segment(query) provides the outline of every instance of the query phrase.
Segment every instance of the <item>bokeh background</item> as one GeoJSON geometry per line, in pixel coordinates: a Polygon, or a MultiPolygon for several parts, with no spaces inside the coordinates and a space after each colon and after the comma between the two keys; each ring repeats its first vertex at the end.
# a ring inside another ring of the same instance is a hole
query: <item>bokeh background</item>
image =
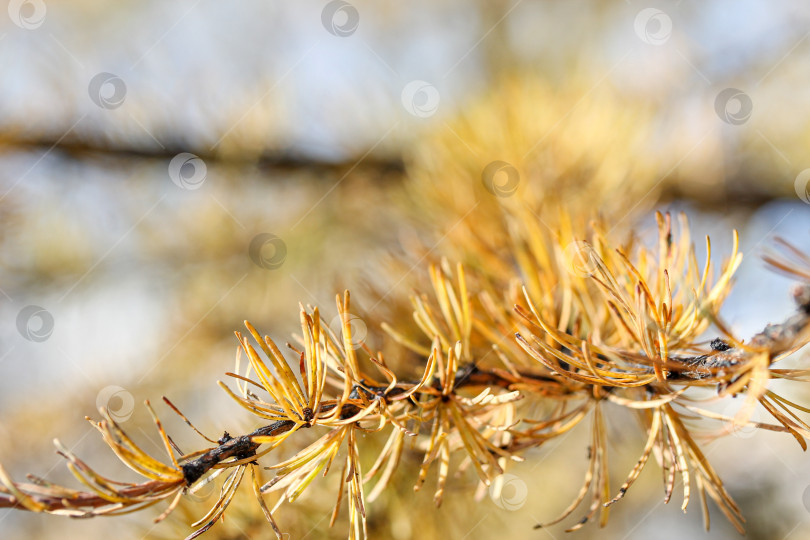
{"type": "MultiPolygon", "coordinates": [[[[244,318],[283,343],[296,328],[298,301],[333,310],[335,293],[350,287],[370,342],[380,339],[379,321],[400,316],[400,299],[419,284],[420,268],[454,249],[446,241],[465,203],[452,197],[457,182],[480,182],[483,167],[496,159],[533,169],[578,212],[599,213],[603,205],[626,208],[616,226],[642,231],[653,226],[652,209],[687,211],[698,243],[709,233],[720,256],[727,251],[732,228],[739,229],[745,258],[724,316],[742,337],[790,313],[789,280],[766,272],[758,257],[777,234],[810,249],[810,31],[810,5],[748,1],[689,2],[441,1],[164,2],[10,1],[0,20],[0,426],[0,461],[18,480],[27,471],[61,482],[72,481],[49,442],[55,437],[107,475],[130,479],[83,418],[106,406],[143,445],[158,452],[159,442],[141,401],[167,395],[209,436],[247,431],[255,424],[214,385],[233,365],[234,331],[244,318]],[[597,173],[608,179],[595,189],[577,189],[579,179],[597,173]],[[444,192],[446,207],[421,203],[424,193],[444,192]],[[413,256],[411,242],[429,248],[413,256]]],[[[474,499],[475,481],[465,475],[453,481],[441,510],[433,507],[429,490],[414,494],[407,475],[370,509],[370,528],[375,538],[733,538],[737,533],[713,513],[712,533],[703,532],[697,500],[683,516],[678,499],[664,506],[660,479],[650,466],[601,531],[594,525],[567,536],[563,526],[532,530],[567,506],[585,468],[585,428],[528,454],[505,498],[474,499]]],[[[749,538],[800,539],[810,535],[810,468],[795,442],[777,434],[740,432],[705,447],[748,520],[749,538]]],[[[156,527],[150,522],[160,510],[116,519],[74,520],[0,510],[0,537],[13,538],[179,538],[215,498],[212,488],[156,527]]],[[[343,538],[346,520],[327,528],[335,486],[326,482],[296,504],[283,507],[276,519],[292,538],[343,538]]],[[[207,537],[265,539],[269,534],[254,503],[246,496],[207,537]]],[[[622,479],[642,444],[620,415],[611,422],[615,479],[622,479]]],[[[204,443],[161,407],[165,425],[184,450],[204,443]]]]}

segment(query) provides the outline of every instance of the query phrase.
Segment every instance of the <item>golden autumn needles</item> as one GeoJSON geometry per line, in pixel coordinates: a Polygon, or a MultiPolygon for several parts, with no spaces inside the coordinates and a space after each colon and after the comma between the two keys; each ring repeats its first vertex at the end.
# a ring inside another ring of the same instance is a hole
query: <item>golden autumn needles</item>
{"type": "Polygon", "coordinates": [[[529,224],[509,239],[514,255],[512,275],[504,275],[483,246],[470,248],[479,264],[473,269],[444,260],[429,267],[430,292],[412,295],[413,325],[409,331],[401,321],[381,325],[403,356],[393,363],[353,337],[350,293],[337,297],[338,329],[328,327],[318,308],[300,306],[300,335],[284,350],[246,321],[247,333],[237,332],[237,365],[221,389],[264,425],[248,434],[209,439],[206,447],[187,454],[179,450],[148,403],[166,455],[158,459],[142,450],[108,414],[93,424],[119,459],[145,479],[140,483],[120,483],[102,476],[57,442],[57,447],[85,492],[55,485],[35,477],[18,483],[0,466],[0,506],[79,517],[133,512],[166,500],[158,521],[167,517],[185,495],[219,475],[223,480],[218,499],[195,524],[190,539],[210,529],[225,513],[246,480],[271,530],[281,538],[282,505],[298,500],[319,478],[332,474],[338,484],[331,524],[335,524],[346,502],[349,539],[367,538],[369,507],[393,482],[409,482],[419,491],[431,476],[436,478],[433,499],[441,505],[452,471],[471,471],[482,485],[500,489],[500,478],[513,462],[532,458],[528,451],[583,424],[590,430],[589,466],[578,491],[564,512],[541,525],[548,526],[580,513],[572,531],[593,520],[605,526],[611,506],[621,500],[652,460],[663,471],[665,500],[670,501],[679,483],[683,510],[697,496],[708,527],[709,499],[742,532],[743,516],[694,436],[697,424],[712,422],[719,436],[742,424],[792,435],[804,450],[810,429],[803,418],[810,410],[776,393],[767,386],[773,377],[806,384],[810,371],[778,368],[778,362],[808,342],[810,334],[810,258],[781,240],[766,260],[776,269],[797,279],[796,312],[745,341],[727,328],[719,314],[742,258],[734,232],[730,257],[722,263],[713,260],[711,243],[706,238],[704,262],[700,265],[685,217],[657,214],[658,239],[650,248],[634,237],[617,244],[598,221],[577,236],[570,222],[551,234],[529,224]],[[608,419],[617,406],[637,414],[644,437],[636,462],[619,484],[610,479],[608,419]],[[732,418],[712,411],[705,403],[739,395],[744,407],[732,418]],[[411,475],[402,465],[405,452],[416,454],[421,462],[411,475]],[[277,447],[293,448],[298,440],[310,440],[283,459],[273,459],[277,447]],[[364,435],[380,442],[374,455],[369,455],[364,435]],[[754,409],[766,412],[770,421],[753,422],[754,409]],[[718,338],[705,340],[708,329],[715,328],[718,338]]]}

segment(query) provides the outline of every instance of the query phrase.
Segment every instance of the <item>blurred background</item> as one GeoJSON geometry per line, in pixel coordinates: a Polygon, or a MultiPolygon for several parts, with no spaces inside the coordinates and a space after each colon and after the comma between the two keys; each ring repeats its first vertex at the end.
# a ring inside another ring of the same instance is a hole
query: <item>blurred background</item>
{"type": "MultiPolygon", "coordinates": [[[[706,5],[668,2],[473,1],[353,2],[118,2],[11,0],[0,22],[0,416],[0,462],[19,480],[27,472],[75,485],[49,442],[55,437],[110,477],[132,479],[82,418],[106,406],[147,449],[159,451],[159,440],[141,403],[167,394],[210,438],[250,430],[255,423],[214,384],[233,368],[234,332],[245,319],[283,343],[298,325],[298,301],[334,314],[334,293],[350,287],[358,310],[369,317],[368,340],[379,339],[379,320],[398,315],[397,302],[419,283],[420,268],[441,256],[458,216],[468,217],[458,183],[480,183],[483,166],[499,159],[529,171],[579,212],[607,212],[625,229],[650,229],[654,208],[687,211],[700,252],[703,234],[711,234],[718,254],[728,253],[732,228],[739,229],[745,258],[724,316],[743,337],[790,314],[789,280],[767,272],[758,257],[776,234],[810,250],[810,31],[810,5],[723,0],[706,5]],[[404,265],[389,262],[406,251],[409,237],[430,248],[404,265]]],[[[650,466],[601,531],[594,524],[567,536],[564,525],[536,531],[532,525],[555,517],[574,495],[586,465],[586,428],[534,451],[512,472],[519,480],[508,497],[474,500],[475,481],[466,475],[452,481],[441,510],[434,509],[430,489],[415,494],[407,476],[369,508],[372,538],[733,538],[737,535],[718,513],[705,534],[697,500],[683,516],[678,499],[664,506],[661,480],[650,466]]],[[[747,518],[749,538],[800,539],[810,535],[810,471],[795,441],[777,434],[740,432],[705,448],[747,518]]],[[[212,486],[161,524],[151,524],[159,510],[113,519],[74,520],[0,510],[2,538],[180,538],[216,498],[212,486]]],[[[295,504],[282,507],[275,518],[291,538],[344,538],[345,517],[328,530],[334,485],[328,481],[295,504]]],[[[207,538],[267,538],[269,533],[254,501],[245,496],[207,538]]],[[[618,415],[611,426],[616,483],[631,469],[643,441],[621,427],[634,419],[618,415]]],[[[164,407],[158,407],[165,426],[184,450],[205,445],[164,407]]],[[[786,391],[807,403],[807,392],[786,391]]]]}

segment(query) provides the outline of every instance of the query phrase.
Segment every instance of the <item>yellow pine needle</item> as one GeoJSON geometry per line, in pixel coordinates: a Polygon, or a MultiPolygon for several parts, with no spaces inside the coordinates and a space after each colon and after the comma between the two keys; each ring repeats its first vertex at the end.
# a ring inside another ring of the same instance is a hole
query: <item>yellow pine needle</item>
{"type": "Polygon", "coordinates": [[[256,330],[248,321],[243,321],[246,327],[254,338],[270,361],[275,369],[279,380],[287,398],[293,403],[299,405],[297,409],[302,407],[306,400],[297,380],[284,357],[274,342],[266,335],[263,339],[256,330]]]}
{"type": "Polygon", "coordinates": [[[609,501],[604,504],[607,506],[612,505],[623,497],[638,477],[643,469],[653,449],[656,440],[659,435],[661,423],[661,413],[659,409],[652,411],[652,420],[648,432],[648,438],[643,450],[641,456],[623,484],[619,490],[618,494],[609,501]]]}
{"type": "Polygon", "coordinates": [[[35,500],[34,498],[19,490],[3,466],[0,463],[0,481],[8,490],[14,498],[16,503],[20,504],[27,509],[34,512],[43,512],[47,507],[43,504],[35,500]]]}
{"type": "Polygon", "coordinates": [[[173,464],[175,469],[180,468],[175,457],[167,435],[163,428],[161,423],[154,410],[151,406],[148,400],[146,400],[145,405],[149,411],[158,430],[167,453],[173,464]]]}
{"type": "Polygon", "coordinates": [[[303,409],[301,402],[289,400],[289,389],[273,375],[258,355],[254,348],[248,343],[245,337],[242,342],[243,348],[248,355],[252,366],[266,390],[277,404],[282,408],[290,420],[294,418],[303,419],[303,409]]]}

